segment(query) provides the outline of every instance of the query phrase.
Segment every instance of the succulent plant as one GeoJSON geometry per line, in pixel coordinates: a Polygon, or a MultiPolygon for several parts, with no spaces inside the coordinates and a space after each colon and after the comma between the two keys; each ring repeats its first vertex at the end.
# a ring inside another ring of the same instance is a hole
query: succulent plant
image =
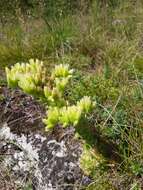
{"type": "Polygon", "coordinates": [[[63,78],[61,79],[57,78],[55,79],[56,87],[61,93],[64,92],[66,85],[68,84],[69,78],[67,77],[68,78],[63,78]]]}
{"type": "Polygon", "coordinates": [[[60,65],[56,65],[55,68],[52,73],[52,78],[63,78],[61,77],[65,78],[68,77],[68,78],[72,77],[73,72],[72,68],[70,71],[69,66],[68,64],[58,64],[60,65]]]}
{"type": "Polygon", "coordinates": [[[77,106],[82,110],[82,112],[86,114],[90,112],[95,105],[95,102],[92,102],[90,97],[86,96],[84,96],[81,100],[77,102],[77,106]]]}
{"type": "Polygon", "coordinates": [[[43,65],[43,62],[42,62],[37,59],[34,61],[32,58],[31,60],[30,58],[29,63],[22,63],[20,64],[18,63],[11,67],[11,69],[10,69],[6,67],[6,74],[7,78],[8,86],[14,88],[19,86],[24,92],[29,94],[33,95],[37,94],[42,93],[42,87],[46,81],[46,71],[43,65]]]}
{"type": "Polygon", "coordinates": [[[74,71],[69,69],[69,65],[59,64],[61,65],[56,65],[54,70],[53,71],[49,80],[48,82],[46,74],[46,70],[44,67],[43,62],[38,60],[31,59],[30,58],[29,63],[23,63],[19,64],[19,63],[16,64],[10,68],[6,68],[6,71],[8,86],[13,88],[18,87],[20,87],[24,92],[34,96],[37,97],[42,100],[46,100],[48,106],[47,117],[42,121],[44,122],[46,126],[46,130],[53,128],[53,127],[58,124],[62,124],[64,128],[72,124],[73,126],[77,125],[81,118],[81,116],[84,116],[91,111],[94,105],[90,98],[86,96],[81,99],[76,105],[69,105],[69,102],[64,99],[64,91],[68,83],[70,78],[72,77],[73,72],[74,71]]]}
{"type": "Polygon", "coordinates": [[[16,64],[9,69],[7,66],[5,69],[6,73],[7,81],[9,87],[14,88],[18,86],[18,83],[21,77],[25,72],[26,71],[25,64],[22,63],[21,65],[18,63],[16,64]]]}
{"type": "Polygon", "coordinates": [[[64,127],[68,126],[69,125],[73,125],[73,126],[77,125],[80,119],[81,115],[81,113],[82,113],[80,108],[74,105],[73,106],[65,107],[61,108],[60,112],[61,112],[59,121],[63,126],[64,127]]]}
{"type": "Polygon", "coordinates": [[[59,116],[60,112],[59,114],[59,108],[57,107],[49,107],[48,111],[47,112],[47,117],[48,115],[47,119],[43,119],[43,121],[46,126],[46,130],[51,129],[56,125],[58,124],[60,115],[59,116]]]}

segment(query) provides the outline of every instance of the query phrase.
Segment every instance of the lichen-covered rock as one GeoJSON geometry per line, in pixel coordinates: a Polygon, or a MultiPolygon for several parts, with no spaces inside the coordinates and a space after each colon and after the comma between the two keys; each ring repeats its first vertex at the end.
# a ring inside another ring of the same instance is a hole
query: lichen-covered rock
{"type": "Polygon", "coordinates": [[[32,180],[33,189],[38,190],[48,190],[52,189],[59,190],[68,190],[79,189],[82,185],[86,185],[91,181],[86,179],[79,165],[79,159],[82,152],[82,148],[79,142],[74,139],[74,128],[70,127],[71,128],[66,128],[63,132],[63,137],[58,142],[54,134],[50,134],[49,136],[43,136],[39,134],[30,134],[29,136],[25,136],[24,134],[20,136],[12,133],[9,127],[5,125],[5,126],[1,127],[0,132],[0,152],[3,152],[3,155],[7,154],[1,163],[0,167],[8,168],[11,173],[15,182],[18,186],[22,183],[23,187],[26,183],[28,178],[32,180]]]}
{"type": "MultiPolygon", "coordinates": [[[[40,162],[39,163],[39,168],[43,177],[43,181],[41,185],[44,184],[48,184],[48,185],[47,189],[51,187],[58,190],[67,189],[65,190],[75,189],[80,185],[82,185],[82,180],[84,176],[79,166],[79,159],[82,152],[82,149],[80,144],[73,138],[74,134],[74,128],[68,128],[64,131],[65,135],[59,142],[52,137],[51,139],[47,139],[43,144],[39,153],[40,162]]],[[[35,181],[37,185],[36,186],[39,184],[39,178],[38,180],[37,176],[35,181]]],[[[39,189],[43,189],[40,186],[39,189]]]]}
{"type": "Polygon", "coordinates": [[[30,180],[33,190],[74,190],[79,189],[85,185],[85,186],[92,181],[86,176],[85,176],[79,165],[79,160],[82,153],[82,144],[74,137],[75,131],[74,127],[69,127],[64,129],[60,126],[56,127],[53,132],[47,133],[44,132],[44,127],[42,124],[42,118],[44,114],[44,111],[40,105],[30,97],[18,91],[10,92],[6,88],[5,95],[5,100],[0,103],[1,119],[2,123],[0,125],[0,158],[3,157],[0,160],[0,181],[4,181],[0,185],[0,190],[11,189],[20,189],[24,187],[30,180]],[[21,114],[22,120],[19,119],[21,114]]]}

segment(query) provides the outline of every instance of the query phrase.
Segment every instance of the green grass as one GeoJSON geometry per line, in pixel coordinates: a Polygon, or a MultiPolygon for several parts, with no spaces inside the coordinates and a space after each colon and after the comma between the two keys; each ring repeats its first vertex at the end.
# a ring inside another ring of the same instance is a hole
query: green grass
{"type": "MultiPolygon", "coordinates": [[[[83,122],[77,129],[78,135],[82,138],[85,145],[85,151],[81,160],[81,166],[93,179],[93,183],[86,189],[90,190],[100,189],[104,190],[115,189],[126,189],[141,190],[141,186],[143,174],[143,108],[143,42],[142,38],[143,14],[143,5],[141,0],[136,1],[134,6],[132,2],[122,0],[119,4],[106,7],[99,7],[98,2],[94,0],[86,15],[81,12],[74,15],[58,19],[50,20],[46,24],[42,19],[29,21],[23,25],[17,24],[4,26],[2,31],[3,37],[0,43],[0,69],[3,72],[4,67],[15,63],[19,61],[25,61],[31,58],[43,59],[48,69],[52,65],[60,62],[69,64],[75,68],[75,76],[65,94],[71,102],[75,102],[85,95],[91,96],[93,100],[97,100],[97,106],[92,115],[87,123],[83,122]],[[119,154],[120,160],[111,155],[115,151],[117,156],[119,154]],[[116,147],[114,150],[113,145],[116,147]]],[[[4,82],[3,76],[0,81],[4,82]]]]}

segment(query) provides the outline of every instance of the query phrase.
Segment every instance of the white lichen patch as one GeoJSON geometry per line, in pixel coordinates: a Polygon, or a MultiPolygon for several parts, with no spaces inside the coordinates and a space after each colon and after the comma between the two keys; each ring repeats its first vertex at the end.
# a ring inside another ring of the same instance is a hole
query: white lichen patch
{"type": "Polygon", "coordinates": [[[33,145],[35,140],[37,139],[39,140],[40,138],[40,144],[45,140],[45,137],[43,137],[38,134],[37,135],[33,137],[31,135],[31,141],[27,142],[27,137],[23,134],[20,136],[13,134],[7,124],[4,124],[2,128],[0,130],[0,136],[1,146],[5,145],[6,146],[7,144],[8,152],[6,152],[10,155],[6,157],[5,158],[2,164],[6,167],[10,168],[13,171],[22,175],[26,174],[24,173],[26,172],[30,173],[37,169],[38,167],[39,159],[38,152],[40,148],[40,146],[38,148],[33,145]],[[10,150],[12,150],[14,145],[15,149],[11,154],[10,150]]]}
{"type": "MultiPolygon", "coordinates": [[[[0,164],[0,168],[3,166],[9,168],[9,170],[13,175],[13,182],[23,188],[26,183],[26,180],[30,178],[32,182],[32,184],[36,190],[61,190],[65,189],[67,190],[72,189],[70,184],[77,184],[81,184],[81,183],[85,184],[85,179],[81,169],[79,166],[79,158],[82,153],[82,149],[80,145],[74,138],[74,132],[73,128],[66,128],[64,132],[64,138],[59,141],[53,136],[55,135],[50,135],[46,137],[38,133],[32,134],[31,132],[27,135],[21,133],[20,135],[12,133],[9,127],[6,123],[0,129],[0,150],[4,151],[8,156],[5,156],[3,160],[0,164]]],[[[88,176],[86,180],[88,182],[88,176]]]]}
{"type": "Polygon", "coordinates": [[[2,128],[0,130],[0,140],[13,140],[14,139],[14,135],[10,132],[10,129],[7,125],[7,123],[4,123],[2,128]]]}

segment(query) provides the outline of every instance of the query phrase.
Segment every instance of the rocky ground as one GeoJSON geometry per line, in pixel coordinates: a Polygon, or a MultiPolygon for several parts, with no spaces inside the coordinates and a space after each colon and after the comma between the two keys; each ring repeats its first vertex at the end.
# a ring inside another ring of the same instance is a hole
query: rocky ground
{"type": "Polygon", "coordinates": [[[63,130],[61,126],[57,126],[53,132],[45,132],[43,124],[42,119],[45,115],[45,111],[44,107],[30,96],[24,94],[18,90],[12,91],[6,88],[2,88],[1,93],[3,96],[0,103],[0,190],[11,190],[24,189],[26,185],[30,183],[31,189],[36,190],[71,190],[82,189],[86,186],[91,182],[90,178],[84,174],[79,165],[79,160],[82,153],[82,145],[74,136],[75,131],[73,127],[70,127],[63,130]]]}

